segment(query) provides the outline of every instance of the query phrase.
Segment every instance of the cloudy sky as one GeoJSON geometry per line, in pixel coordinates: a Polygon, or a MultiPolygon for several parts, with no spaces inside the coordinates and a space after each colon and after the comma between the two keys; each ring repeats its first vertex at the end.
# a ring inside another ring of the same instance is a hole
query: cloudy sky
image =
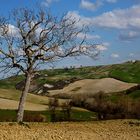
{"type": "MultiPolygon", "coordinates": [[[[91,42],[101,44],[97,47],[101,52],[98,59],[94,60],[90,58],[86,57],[82,57],[75,59],[66,59],[63,61],[56,64],[56,66],[60,67],[70,65],[97,65],[106,64],[119,63],[130,60],[136,59],[140,59],[140,0],[0,0],[0,15],[8,16],[11,10],[15,8],[22,7],[28,7],[33,8],[38,7],[42,7],[47,10],[49,9],[55,16],[60,16],[66,14],[75,18],[80,21],[79,27],[83,24],[89,26],[90,32],[87,36],[88,41],[91,42]]],[[[80,35],[81,37],[84,35],[80,34],[80,35]]]]}

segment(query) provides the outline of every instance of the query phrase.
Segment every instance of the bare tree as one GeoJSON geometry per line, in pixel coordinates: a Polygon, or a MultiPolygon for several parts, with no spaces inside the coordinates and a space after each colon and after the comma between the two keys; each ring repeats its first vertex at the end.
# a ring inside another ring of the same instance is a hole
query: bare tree
{"type": "Polygon", "coordinates": [[[20,98],[18,109],[17,118],[17,122],[23,122],[24,106],[25,102],[29,89],[31,81],[35,74],[37,69],[39,69],[40,65],[43,65],[47,63],[52,63],[58,60],[62,60],[62,58],[69,57],[73,57],[83,55],[89,55],[94,58],[98,54],[94,44],[87,44],[86,39],[86,35],[87,31],[84,26],[78,27],[77,24],[78,21],[75,19],[66,15],[61,18],[57,18],[52,16],[49,12],[45,12],[44,10],[38,10],[38,12],[34,11],[24,8],[20,9],[12,11],[12,16],[7,20],[3,18],[0,18],[0,65],[1,71],[5,71],[8,72],[12,69],[13,72],[21,73],[25,75],[25,85],[20,98]],[[85,34],[82,39],[78,38],[80,33],[85,34]]]}

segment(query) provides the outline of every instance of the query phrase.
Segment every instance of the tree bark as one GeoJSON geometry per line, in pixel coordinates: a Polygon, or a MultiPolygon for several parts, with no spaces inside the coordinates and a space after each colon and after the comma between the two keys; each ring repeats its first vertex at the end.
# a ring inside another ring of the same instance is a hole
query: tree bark
{"type": "Polygon", "coordinates": [[[23,122],[24,110],[25,103],[26,99],[29,89],[31,81],[31,75],[29,74],[27,74],[25,84],[24,90],[22,92],[19,103],[17,115],[17,121],[18,123],[23,122]]]}

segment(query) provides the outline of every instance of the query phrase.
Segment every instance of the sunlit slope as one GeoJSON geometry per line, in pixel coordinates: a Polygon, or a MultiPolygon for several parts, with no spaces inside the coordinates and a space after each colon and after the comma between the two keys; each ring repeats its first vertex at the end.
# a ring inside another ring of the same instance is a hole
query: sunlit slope
{"type": "MultiPolygon", "coordinates": [[[[19,102],[18,101],[6,99],[0,98],[0,109],[13,109],[11,110],[15,109],[13,110],[18,109],[18,104],[19,102]]],[[[38,104],[27,102],[26,102],[25,106],[25,110],[39,111],[46,110],[49,108],[45,105],[38,104]]]]}
{"type": "Polygon", "coordinates": [[[128,83],[124,82],[111,78],[104,78],[100,79],[86,79],[77,81],[73,83],[72,83],[66,87],[61,90],[53,90],[48,92],[50,92],[49,94],[50,96],[60,94],[72,96],[76,94],[89,95],[93,95],[101,91],[105,93],[110,93],[124,91],[128,89],[137,85],[137,84],[132,83],[128,83]]]}
{"type": "MultiPolygon", "coordinates": [[[[13,100],[19,101],[20,95],[21,95],[21,91],[16,90],[12,89],[0,89],[0,98],[3,98],[13,100]]],[[[48,104],[49,99],[50,98],[41,96],[30,94],[28,94],[27,99],[26,101],[29,102],[37,104],[48,104]]]]}

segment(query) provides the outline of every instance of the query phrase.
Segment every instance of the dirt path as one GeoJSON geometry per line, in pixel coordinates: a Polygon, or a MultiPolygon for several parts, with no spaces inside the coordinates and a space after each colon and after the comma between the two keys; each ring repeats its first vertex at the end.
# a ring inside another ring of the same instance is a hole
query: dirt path
{"type": "Polygon", "coordinates": [[[119,120],[113,121],[112,119],[112,121],[92,122],[66,123],[68,122],[60,123],[35,123],[29,124],[30,128],[25,127],[23,126],[19,126],[16,124],[10,125],[7,123],[0,123],[0,140],[140,140],[140,121],[132,120],[122,120],[124,121],[119,120]]]}

